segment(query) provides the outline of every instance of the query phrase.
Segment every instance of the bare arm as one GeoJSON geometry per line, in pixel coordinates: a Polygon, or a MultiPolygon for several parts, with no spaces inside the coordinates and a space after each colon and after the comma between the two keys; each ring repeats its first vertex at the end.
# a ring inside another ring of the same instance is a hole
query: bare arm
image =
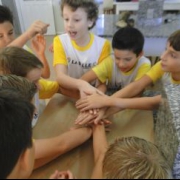
{"type": "MultiPolygon", "coordinates": [[[[112,97],[125,98],[130,98],[139,96],[143,91],[145,88],[151,84],[152,84],[152,80],[147,76],[146,75],[144,76],[139,80],[130,84],[126,87],[112,95],[112,97]]],[[[121,108],[115,107],[111,107],[107,109],[106,114],[107,118],[110,115],[114,114],[122,110],[121,108]]]]}
{"type": "Polygon", "coordinates": [[[145,76],[147,75],[143,76],[140,80],[133,82],[121,90],[112,95],[112,97],[123,98],[130,98],[138,96],[143,90],[144,92],[144,89],[153,83],[151,79],[147,76],[145,76]]]}
{"type": "Polygon", "coordinates": [[[103,167],[103,161],[105,156],[106,150],[107,152],[108,145],[106,137],[104,125],[96,125],[95,127],[94,125],[93,136],[93,141],[94,157],[95,165],[92,176],[92,179],[102,179],[103,177],[103,171],[102,173],[103,167]]]}
{"type": "Polygon", "coordinates": [[[70,131],[69,131],[63,134],[53,138],[36,140],[35,143],[35,160],[36,158],[35,168],[37,168],[53,160],[59,156],[67,152],[80,145],[86,141],[91,137],[92,133],[92,132],[91,128],[79,128],[81,129],[77,129],[70,131]]]}
{"type": "Polygon", "coordinates": [[[134,98],[130,99],[116,98],[107,96],[93,95],[92,96],[86,97],[80,100],[76,103],[76,107],[81,110],[81,112],[87,111],[91,109],[95,109],[107,107],[116,107],[120,110],[127,109],[134,109],[151,110],[157,108],[161,102],[161,96],[150,97],[134,98]]]}
{"type": "Polygon", "coordinates": [[[10,46],[23,47],[27,42],[28,41],[34,37],[35,35],[40,34],[45,34],[47,31],[47,27],[48,29],[49,24],[45,24],[45,23],[41,21],[37,21],[33,23],[28,30],[19,37],[16,39],[10,44],[7,46],[10,46]]]}
{"type": "Polygon", "coordinates": [[[56,72],[57,80],[61,87],[66,88],[64,89],[79,90],[80,92],[81,97],[86,96],[88,94],[92,94],[98,91],[97,90],[96,88],[95,88],[85,81],[81,79],[79,79],[71,78],[71,77],[67,75],[68,70],[66,66],[64,65],[57,65],[55,68],[56,72]]]}
{"type": "Polygon", "coordinates": [[[37,55],[39,59],[40,59],[43,64],[44,67],[43,68],[42,76],[43,78],[48,79],[50,76],[50,70],[48,62],[46,58],[45,52],[46,48],[46,41],[44,37],[45,36],[39,35],[36,36],[36,37],[32,39],[31,44],[31,45],[33,49],[37,55]]]}

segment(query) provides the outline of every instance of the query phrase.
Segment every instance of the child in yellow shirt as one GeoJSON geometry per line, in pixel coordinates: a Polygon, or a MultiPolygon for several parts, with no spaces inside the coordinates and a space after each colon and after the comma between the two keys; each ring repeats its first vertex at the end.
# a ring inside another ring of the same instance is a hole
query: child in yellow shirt
{"type": "Polygon", "coordinates": [[[110,43],[106,40],[94,35],[88,31],[93,28],[95,24],[98,17],[98,8],[94,1],[95,0],[62,0],[61,3],[62,16],[63,16],[66,33],[59,36],[55,37],[54,42],[54,65],[58,82],[63,88],[68,89],[79,90],[81,96],[83,96],[90,92],[91,93],[96,92],[96,89],[91,86],[86,82],[79,79],[89,70],[96,65],[103,61],[111,52],[110,43]]]}
{"type": "Polygon", "coordinates": [[[138,80],[145,74],[150,70],[151,66],[150,60],[143,56],[144,37],[143,36],[141,32],[135,28],[125,27],[127,28],[122,28],[116,32],[114,36],[112,41],[112,45],[114,52],[114,54],[106,59],[86,74],[82,76],[82,79],[91,82],[97,79],[102,83],[104,83],[107,85],[107,89],[108,93],[112,94],[122,89],[132,82],[138,80]]]}

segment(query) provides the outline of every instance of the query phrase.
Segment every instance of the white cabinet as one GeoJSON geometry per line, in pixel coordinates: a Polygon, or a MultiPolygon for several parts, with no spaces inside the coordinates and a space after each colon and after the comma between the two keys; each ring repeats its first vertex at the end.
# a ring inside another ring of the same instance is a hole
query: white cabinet
{"type": "Polygon", "coordinates": [[[25,31],[34,21],[39,20],[40,20],[46,23],[50,24],[50,26],[48,30],[48,35],[54,35],[56,34],[54,18],[54,15],[52,1],[50,0],[16,0],[16,3],[18,11],[21,27],[22,31],[25,31]]]}

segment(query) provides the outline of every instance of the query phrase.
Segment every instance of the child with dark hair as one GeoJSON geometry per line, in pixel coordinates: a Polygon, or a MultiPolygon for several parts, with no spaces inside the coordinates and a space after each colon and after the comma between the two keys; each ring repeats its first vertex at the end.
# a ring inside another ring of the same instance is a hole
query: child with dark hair
{"type": "Polygon", "coordinates": [[[149,59],[143,56],[144,37],[143,35],[138,29],[134,28],[126,27],[127,28],[122,28],[116,32],[114,36],[113,37],[112,43],[112,47],[114,51],[114,54],[105,59],[103,62],[95,67],[90,71],[86,74],[82,76],[82,79],[87,80],[85,81],[91,82],[98,78],[101,83],[106,83],[107,81],[107,91],[112,94],[120,90],[126,86],[130,83],[139,79],[146,73],[147,73],[151,66],[149,59]]]}
{"type": "Polygon", "coordinates": [[[23,100],[21,94],[13,90],[6,89],[0,90],[0,112],[1,116],[0,121],[1,126],[0,127],[0,152],[1,150],[0,157],[1,161],[0,162],[0,179],[13,179],[28,178],[33,170],[34,164],[34,148],[32,138],[32,133],[31,122],[33,115],[34,111],[34,107],[29,101],[23,100]]]}
{"type": "MultiPolygon", "coordinates": [[[[91,82],[98,79],[101,83],[98,89],[111,95],[119,91],[124,88],[132,82],[136,82],[138,80],[150,70],[151,66],[150,60],[143,56],[144,37],[142,33],[138,29],[130,27],[126,27],[118,30],[115,34],[112,41],[112,45],[114,52],[114,54],[106,58],[104,61],[82,76],[82,79],[86,81],[91,82]]],[[[77,124],[81,123],[83,124],[88,122],[94,118],[94,115],[83,113],[77,118],[76,122],[77,124]]],[[[79,102],[77,105],[78,110],[83,106],[79,106],[79,102]]],[[[103,110],[100,110],[99,114],[103,113],[103,110]]]]}
{"type": "Polygon", "coordinates": [[[45,40],[43,36],[41,35],[47,32],[47,28],[49,25],[44,23],[40,21],[37,21],[32,24],[30,28],[19,37],[16,39],[15,40],[14,32],[13,19],[13,15],[8,7],[2,6],[0,4],[0,49],[8,46],[12,46],[23,47],[23,45],[25,49],[31,52],[31,50],[26,46],[24,46],[27,42],[33,38],[32,44],[33,48],[41,61],[42,61],[44,66],[43,71],[42,77],[47,78],[49,78],[50,74],[49,66],[46,59],[45,54],[45,40]]]}
{"type": "MultiPolygon", "coordinates": [[[[85,127],[83,128],[75,129],[65,132],[64,133],[54,137],[50,138],[46,138],[42,139],[34,140],[35,152],[34,156],[35,164],[33,168],[35,169],[42,166],[55,159],[61,155],[65,153],[82,144],[90,138],[92,134],[92,132],[91,128],[85,127]]],[[[0,89],[9,89],[15,92],[18,92],[18,98],[23,99],[30,102],[34,105],[34,97],[37,90],[37,88],[35,84],[27,79],[19,76],[11,75],[0,75],[0,89]]],[[[31,119],[31,121],[36,114],[36,109],[34,109],[32,118],[31,119]]],[[[60,172],[56,173],[52,176],[58,176],[60,172]]],[[[8,90],[5,94],[9,94],[11,98],[11,93],[10,95],[8,90]]],[[[67,172],[66,177],[68,173],[69,177],[70,173],[71,172],[67,172]]],[[[64,175],[61,172],[60,175],[64,175]]],[[[10,108],[9,111],[11,110],[10,108]]]]}

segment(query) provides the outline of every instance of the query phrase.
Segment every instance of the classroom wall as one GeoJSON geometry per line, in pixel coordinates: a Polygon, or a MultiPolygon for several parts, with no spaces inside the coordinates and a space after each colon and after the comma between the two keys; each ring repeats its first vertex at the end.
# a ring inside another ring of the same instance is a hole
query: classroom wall
{"type": "Polygon", "coordinates": [[[61,14],[60,5],[61,0],[52,0],[54,14],[55,26],[57,35],[58,34],[62,34],[64,32],[64,28],[63,21],[61,14]]]}

